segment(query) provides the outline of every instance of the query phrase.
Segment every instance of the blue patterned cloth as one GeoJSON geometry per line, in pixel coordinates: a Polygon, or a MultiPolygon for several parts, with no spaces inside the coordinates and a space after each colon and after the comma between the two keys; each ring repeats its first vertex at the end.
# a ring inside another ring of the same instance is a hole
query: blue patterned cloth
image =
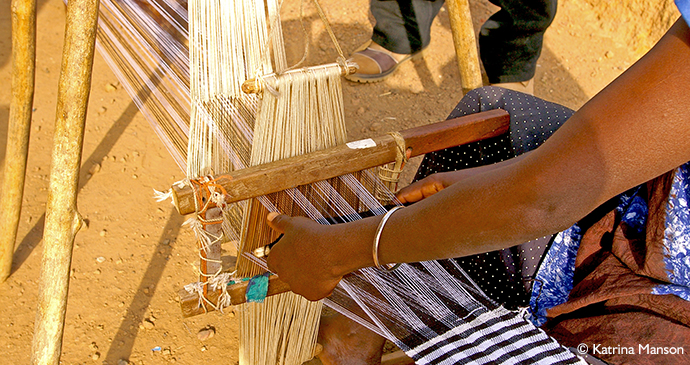
{"type": "Polygon", "coordinates": [[[551,247],[547,253],[535,278],[530,303],[532,315],[532,320],[535,325],[540,326],[546,322],[546,310],[555,306],[566,302],[569,294],[573,287],[573,278],[575,266],[575,260],[576,256],[582,236],[580,227],[576,224],[568,229],[556,235],[551,247]]]}
{"type": "MultiPolygon", "coordinates": [[[[664,253],[664,262],[669,283],[656,286],[651,293],[661,295],[673,294],[690,302],[690,211],[688,207],[688,199],[690,199],[690,161],[673,171],[673,181],[666,206],[665,229],[663,241],[664,253]]],[[[546,310],[567,302],[569,294],[573,287],[573,277],[575,269],[575,260],[583,234],[580,228],[577,224],[557,234],[537,274],[530,302],[532,313],[532,321],[539,326],[546,322],[546,310]]],[[[640,196],[641,185],[619,196],[617,210],[622,222],[639,235],[645,231],[648,214],[648,208],[646,200],[640,196]]]]}
{"type": "Polygon", "coordinates": [[[690,302],[690,211],[688,207],[688,199],[690,195],[690,162],[675,170],[670,196],[667,205],[667,215],[664,234],[664,240],[665,256],[664,260],[669,280],[673,284],[659,285],[653,290],[653,294],[674,294],[690,302]]]}

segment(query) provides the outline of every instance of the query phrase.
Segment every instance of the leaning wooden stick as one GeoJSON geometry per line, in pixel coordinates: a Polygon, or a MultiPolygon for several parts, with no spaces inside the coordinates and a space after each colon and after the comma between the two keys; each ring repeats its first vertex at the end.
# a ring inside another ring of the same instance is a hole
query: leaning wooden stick
{"type": "Polygon", "coordinates": [[[20,216],[25,178],[34,92],[35,68],[36,0],[12,0],[12,98],[10,104],[10,116],[8,128],[5,159],[4,176],[0,190],[0,282],[4,282],[11,273],[12,261],[20,216]]]}
{"type": "Polygon", "coordinates": [[[461,84],[464,93],[479,87],[483,86],[475,34],[468,0],[450,0],[446,2],[456,54],[457,61],[461,77],[461,84]]]}
{"type": "Polygon", "coordinates": [[[90,89],[98,13],[98,0],[69,0],[67,7],[67,25],[58,93],[55,134],[53,148],[48,201],[46,209],[46,218],[43,241],[43,252],[37,302],[38,302],[31,354],[31,365],[59,365],[69,285],[69,277],[74,238],[82,223],[76,205],[79,173],[88,100],[90,89]]]}
{"type": "MultiPolygon", "coordinates": [[[[274,162],[235,171],[229,174],[215,176],[215,183],[226,190],[225,198],[226,204],[260,196],[363,170],[395,161],[397,154],[398,145],[390,134],[375,138],[357,141],[323,150],[274,162]]],[[[500,135],[508,131],[510,118],[508,112],[498,109],[447,120],[442,122],[405,130],[400,132],[412,157],[500,135]]],[[[172,186],[173,200],[179,213],[185,215],[195,212],[194,193],[191,187],[172,186]]]]}

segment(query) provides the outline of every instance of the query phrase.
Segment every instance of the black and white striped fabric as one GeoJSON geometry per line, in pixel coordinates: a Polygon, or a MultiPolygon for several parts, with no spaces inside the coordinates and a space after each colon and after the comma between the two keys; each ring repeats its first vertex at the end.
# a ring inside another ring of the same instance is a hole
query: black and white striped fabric
{"type": "Polygon", "coordinates": [[[418,364],[448,365],[455,364],[586,364],[586,362],[564,347],[541,330],[537,328],[519,312],[509,310],[501,307],[494,310],[485,312],[434,338],[406,352],[418,364]]]}

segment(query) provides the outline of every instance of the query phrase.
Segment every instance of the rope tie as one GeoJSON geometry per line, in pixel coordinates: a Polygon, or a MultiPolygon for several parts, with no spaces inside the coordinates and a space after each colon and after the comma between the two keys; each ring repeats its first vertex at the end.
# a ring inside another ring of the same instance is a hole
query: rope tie
{"type": "Polygon", "coordinates": [[[341,70],[342,75],[346,76],[347,75],[354,73],[359,69],[359,65],[353,62],[351,62],[346,59],[342,56],[340,56],[336,58],[336,62],[339,66],[341,70]]]}
{"type": "Polygon", "coordinates": [[[208,312],[206,305],[207,304],[216,309],[214,304],[204,297],[204,285],[207,283],[199,282],[194,282],[196,283],[191,283],[184,286],[184,288],[188,293],[192,294],[196,293],[199,297],[197,306],[204,308],[204,312],[208,312]]]}
{"type": "Polygon", "coordinates": [[[217,304],[217,308],[222,314],[224,308],[232,305],[231,297],[227,290],[229,284],[232,280],[231,278],[234,273],[222,273],[210,278],[208,282],[210,289],[214,291],[220,289],[221,292],[218,298],[217,304]]]}
{"type": "Polygon", "coordinates": [[[195,211],[204,225],[204,229],[207,224],[216,224],[222,222],[222,219],[207,220],[204,218],[206,211],[210,208],[218,207],[222,209],[226,208],[225,197],[227,195],[227,191],[220,185],[216,183],[217,179],[210,176],[205,176],[200,178],[191,180],[189,181],[192,188],[194,197],[195,211]]]}
{"type": "MultiPolygon", "coordinates": [[[[155,188],[153,189],[154,193],[154,198],[157,202],[161,202],[169,199],[171,200],[171,204],[174,205],[174,202],[172,201],[173,193],[173,189],[171,188],[166,191],[161,191],[155,189],[155,188]]],[[[189,180],[185,179],[185,180],[178,181],[172,184],[175,186],[179,188],[183,188],[184,186],[189,185],[189,180]]]]}
{"type": "Polygon", "coordinates": [[[190,218],[183,223],[183,225],[188,225],[192,229],[200,243],[200,250],[204,250],[204,252],[208,252],[208,248],[214,243],[223,237],[215,236],[203,228],[210,222],[203,222],[200,216],[190,218]]]}
{"type": "MultiPolygon", "coordinates": [[[[213,281],[222,271],[222,260],[213,259],[207,257],[211,246],[222,241],[224,236],[222,227],[219,234],[215,234],[207,228],[211,225],[224,225],[223,214],[216,218],[207,218],[207,213],[210,208],[219,208],[224,211],[227,207],[225,200],[227,193],[224,188],[216,183],[217,179],[210,176],[205,176],[197,179],[189,180],[189,184],[194,192],[194,200],[196,216],[185,221],[184,225],[188,225],[193,230],[198,241],[198,256],[202,262],[219,264],[217,270],[212,273],[206,273],[201,271],[200,267],[196,269],[203,281],[213,281]]],[[[202,291],[200,295],[206,303],[210,305],[215,309],[219,309],[208,301],[204,296],[202,291]]]]}
{"type": "Polygon", "coordinates": [[[406,151],[407,150],[405,141],[402,135],[398,132],[389,132],[388,134],[392,136],[396,144],[396,161],[379,167],[378,177],[383,183],[383,188],[376,188],[376,198],[380,200],[382,203],[389,202],[393,199],[390,193],[396,191],[402,170],[408,159],[406,151]]]}
{"type": "Polygon", "coordinates": [[[255,80],[256,84],[257,92],[258,95],[262,95],[264,90],[268,91],[270,93],[277,99],[280,95],[279,91],[267,82],[264,76],[260,74],[256,76],[255,80]]]}
{"type": "Polygon", "coordinates": [[[154,193],[154,198],[157,202],[161,202],[166,200],[172,198],[172,188],[164,192],[159,190],[153,189],[154,193]]]}
{"type": "Polygon", "coordinates": [[[323,21],[325,28],[334,44],[335,47],[340,57],[344,58],[344,55],[330,24],[318,0],[313,0],[313,1],[321,19],[323,21]]]}

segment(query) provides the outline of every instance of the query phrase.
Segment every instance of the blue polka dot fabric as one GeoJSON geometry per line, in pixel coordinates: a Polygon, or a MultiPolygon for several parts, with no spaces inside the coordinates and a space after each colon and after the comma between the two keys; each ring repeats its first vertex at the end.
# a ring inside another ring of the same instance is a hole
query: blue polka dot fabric
{"type": "MultiPolygon", "coordinates": [[[[467,93],[448,117],[452,118],[500,108],[506,110],[510,115],[510,130],[505,135],[448,149],[434,153],[427,154],[421,164],[415,179],[421,179],[433,173],[463,169],[499,162],[535,149],[553,134],[574,112],[566,107],[526,94],[497,87],[483,87],[467,93]]],[[[527,306],[536,271],[551,240],[551,236],[545,237],[508,249],[460,258],[456,260],[463,269],[490,298],[508,308],[513,309],[527,306]]]]}

